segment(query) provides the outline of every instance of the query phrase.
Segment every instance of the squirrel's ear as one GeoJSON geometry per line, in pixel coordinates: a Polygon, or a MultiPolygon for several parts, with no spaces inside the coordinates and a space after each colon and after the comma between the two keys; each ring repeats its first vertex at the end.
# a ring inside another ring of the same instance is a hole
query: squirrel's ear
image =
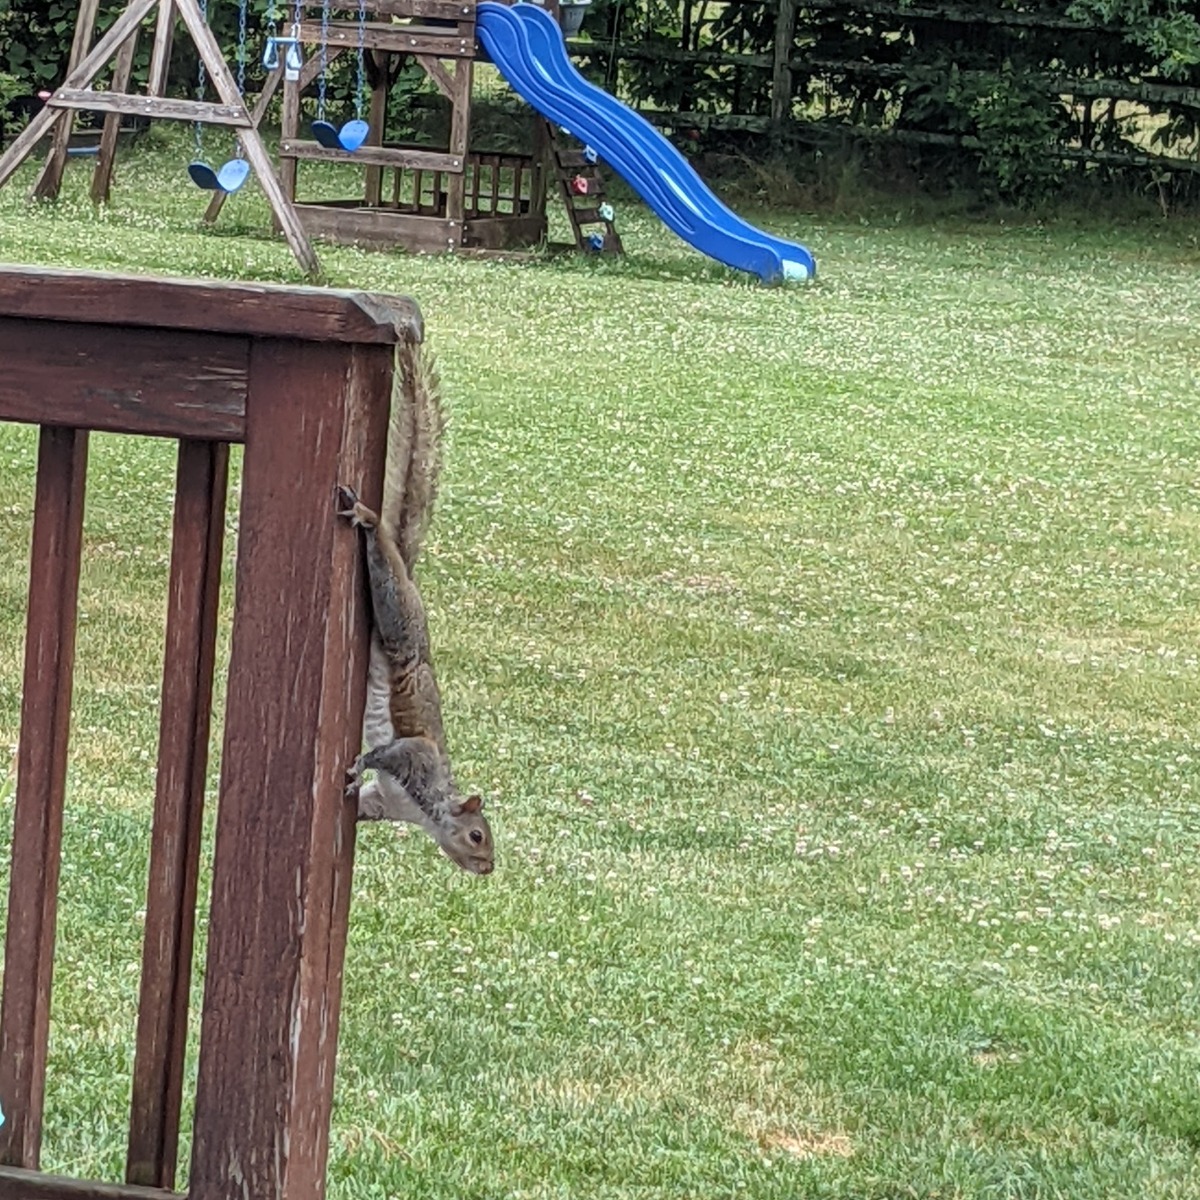
{"type": "Polygon", "coordinates": [[[477,795],[470,795],[463,803],[460,810],[463,813],[475,814],[481,812],[483,805],[483,801],[481,796],[477,795]]]}

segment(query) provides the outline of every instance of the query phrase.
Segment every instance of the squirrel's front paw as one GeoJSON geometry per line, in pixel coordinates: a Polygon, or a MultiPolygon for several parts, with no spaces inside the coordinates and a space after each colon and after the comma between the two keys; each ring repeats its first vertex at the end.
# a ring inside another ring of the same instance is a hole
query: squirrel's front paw
{"type": "Polygon", "coordinates": [[[378,515],[362,503],[353,489],[345,485],[338,485],[338,515],[349,519],[356,528],[375,529],[378,524],[378,515]]]}
{"type": "Polygon", "coordinates": [[[377,821],[387,819],[382,796],[377,786],[372,782],[363,786],[358,796],[357,821],[377,821]]]}
{"type": "Polygon", "coordinates": [[[354,489],[346,485],[338,485],[336,492],[337,515],[353,519],[355,515],[355,510],[359,503],[359,497],[354,489]]]}
{"type": "Polygon", "coordinates": [[[364,770],[363,757],[361,754],[347,770],[347,782],[344,794],[349,797],[359,792],[361,785],[361,778],[364,770]]]}

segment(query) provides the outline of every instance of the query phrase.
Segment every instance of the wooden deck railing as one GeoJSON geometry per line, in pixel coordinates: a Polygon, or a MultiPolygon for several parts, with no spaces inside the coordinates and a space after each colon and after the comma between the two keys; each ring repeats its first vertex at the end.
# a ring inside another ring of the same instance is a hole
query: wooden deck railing
{"type": "Polygon", "coordinates": [[[184,282],[0,267],[0,419],[40,424],[0,1033],[0,1199],[93,1200],[172,1195],[175,1188],[229,445],[244,443],[236,584],[217,815],[188,1198],[200,1200],[318,1200],[323,1194],[355,827],[343,773],[359,747],[364,690],[367,616],[355,536],[335,515],[335,485],[347,481],[377,495],[396,362],[421,336],[420,312],[407,300],[341,292],[184,282]],[[125,1184],[98,1184],[39,1173],[88,444],[89,430],[178,438],[178,466],[166,628],[157,777],[125,1184]]]}

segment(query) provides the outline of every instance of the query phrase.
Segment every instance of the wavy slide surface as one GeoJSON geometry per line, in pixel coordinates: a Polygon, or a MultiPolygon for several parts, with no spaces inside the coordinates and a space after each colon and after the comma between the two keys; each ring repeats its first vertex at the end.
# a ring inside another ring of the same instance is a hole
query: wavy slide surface
{"type": "Polygon", "coordinates": [[[510,6],[485,0],[477,7],[477,35],[485,50],[519,95],[537,111],[592,148],[626,179],[668,227],[699,251],[732,267],[750,272],[769,282],[810,278],[816,273],[813,255],[804,247],[769,235],[739,218],[708,189],[682,154],[643,117],[582,77],[571,64],[560,28],[552,16],[537,4],[521,2],[510,6]]]}

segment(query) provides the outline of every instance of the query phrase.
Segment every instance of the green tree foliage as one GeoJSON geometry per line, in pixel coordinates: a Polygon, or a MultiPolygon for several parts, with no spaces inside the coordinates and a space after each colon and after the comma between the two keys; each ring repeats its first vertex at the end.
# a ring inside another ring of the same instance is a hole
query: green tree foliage
{"type": "Polygon", "coordinates": [[[1164,77],[1186,82],[1200,63],[1200,6],[1173,0],[1074,0],[1067,7],[1067,14],[1078,20],[1120,25],[1123,40],[1154,58],[1156,71],[1164,77]]]}
{"type": "MultiPolygon", "coordinates": [[[[852,0],[806,5],[800,2],[792,51],[795,117],[875,133],[898,131],[928,174],[965,180],[986,195],[1034,202],[1058,187],[1067,169],[1054,152],[1058,146],[1111,153],[1128,149],[1134,137],[1175,155],[1191,155],[1200,132],[1200,103],[1178,86],[1140,105],[1125,104],[1140,82],[1200,87],[1200,0],[1004,0],[994,4],[979,0],[852,0]],[[1103,90],[1116,80],[1116,96],[1103,90]]],[[[697,0],[644,0],[640,3],[609,1],[595,14],[593,32],[606,40],[702,52],[691,62],[628,59],[622,66],[622,83],[633,97],[663,108],[763,116],[769,112],[778,0],[734,0],[721,4],[697,0]],[[737,63],[735,56],[757,56],[757,61],[737,63]]]]}
{"type": "MultiPolygon", "coordinates": [[[[65,76],[79,5],[71,0],[0,0],[0,128],[5,108],[12,102],[55,86],[65,76]]],[[[272,15],[281,26],[288,22],[284,0],[247,0],[247,91],[254,92],[263,74],[260,64],[264,41],[272,15]]],[[[239,6],[237,0],[208,0],[208,21],[228,62],[235,67],[238,53],[239,6]]],[[[198,77],[198,60],[190,39],[181,32],[176,39],[168,85],[170,95],[195,96],[198,77]]],[[[353,102],[354,68],[344,57],[330,70],[329,99],[336,106],[353,102]]],[[[154,18],[149,18],[139,42],[131,86],[144,88],[148,74],[154,18]]],[[[126,5],[124,0],[104,0],[97,23],[98,33],[108,29],[126,5]]],[[[207,98],[214,98],[210,85],[207,98]]]]}

